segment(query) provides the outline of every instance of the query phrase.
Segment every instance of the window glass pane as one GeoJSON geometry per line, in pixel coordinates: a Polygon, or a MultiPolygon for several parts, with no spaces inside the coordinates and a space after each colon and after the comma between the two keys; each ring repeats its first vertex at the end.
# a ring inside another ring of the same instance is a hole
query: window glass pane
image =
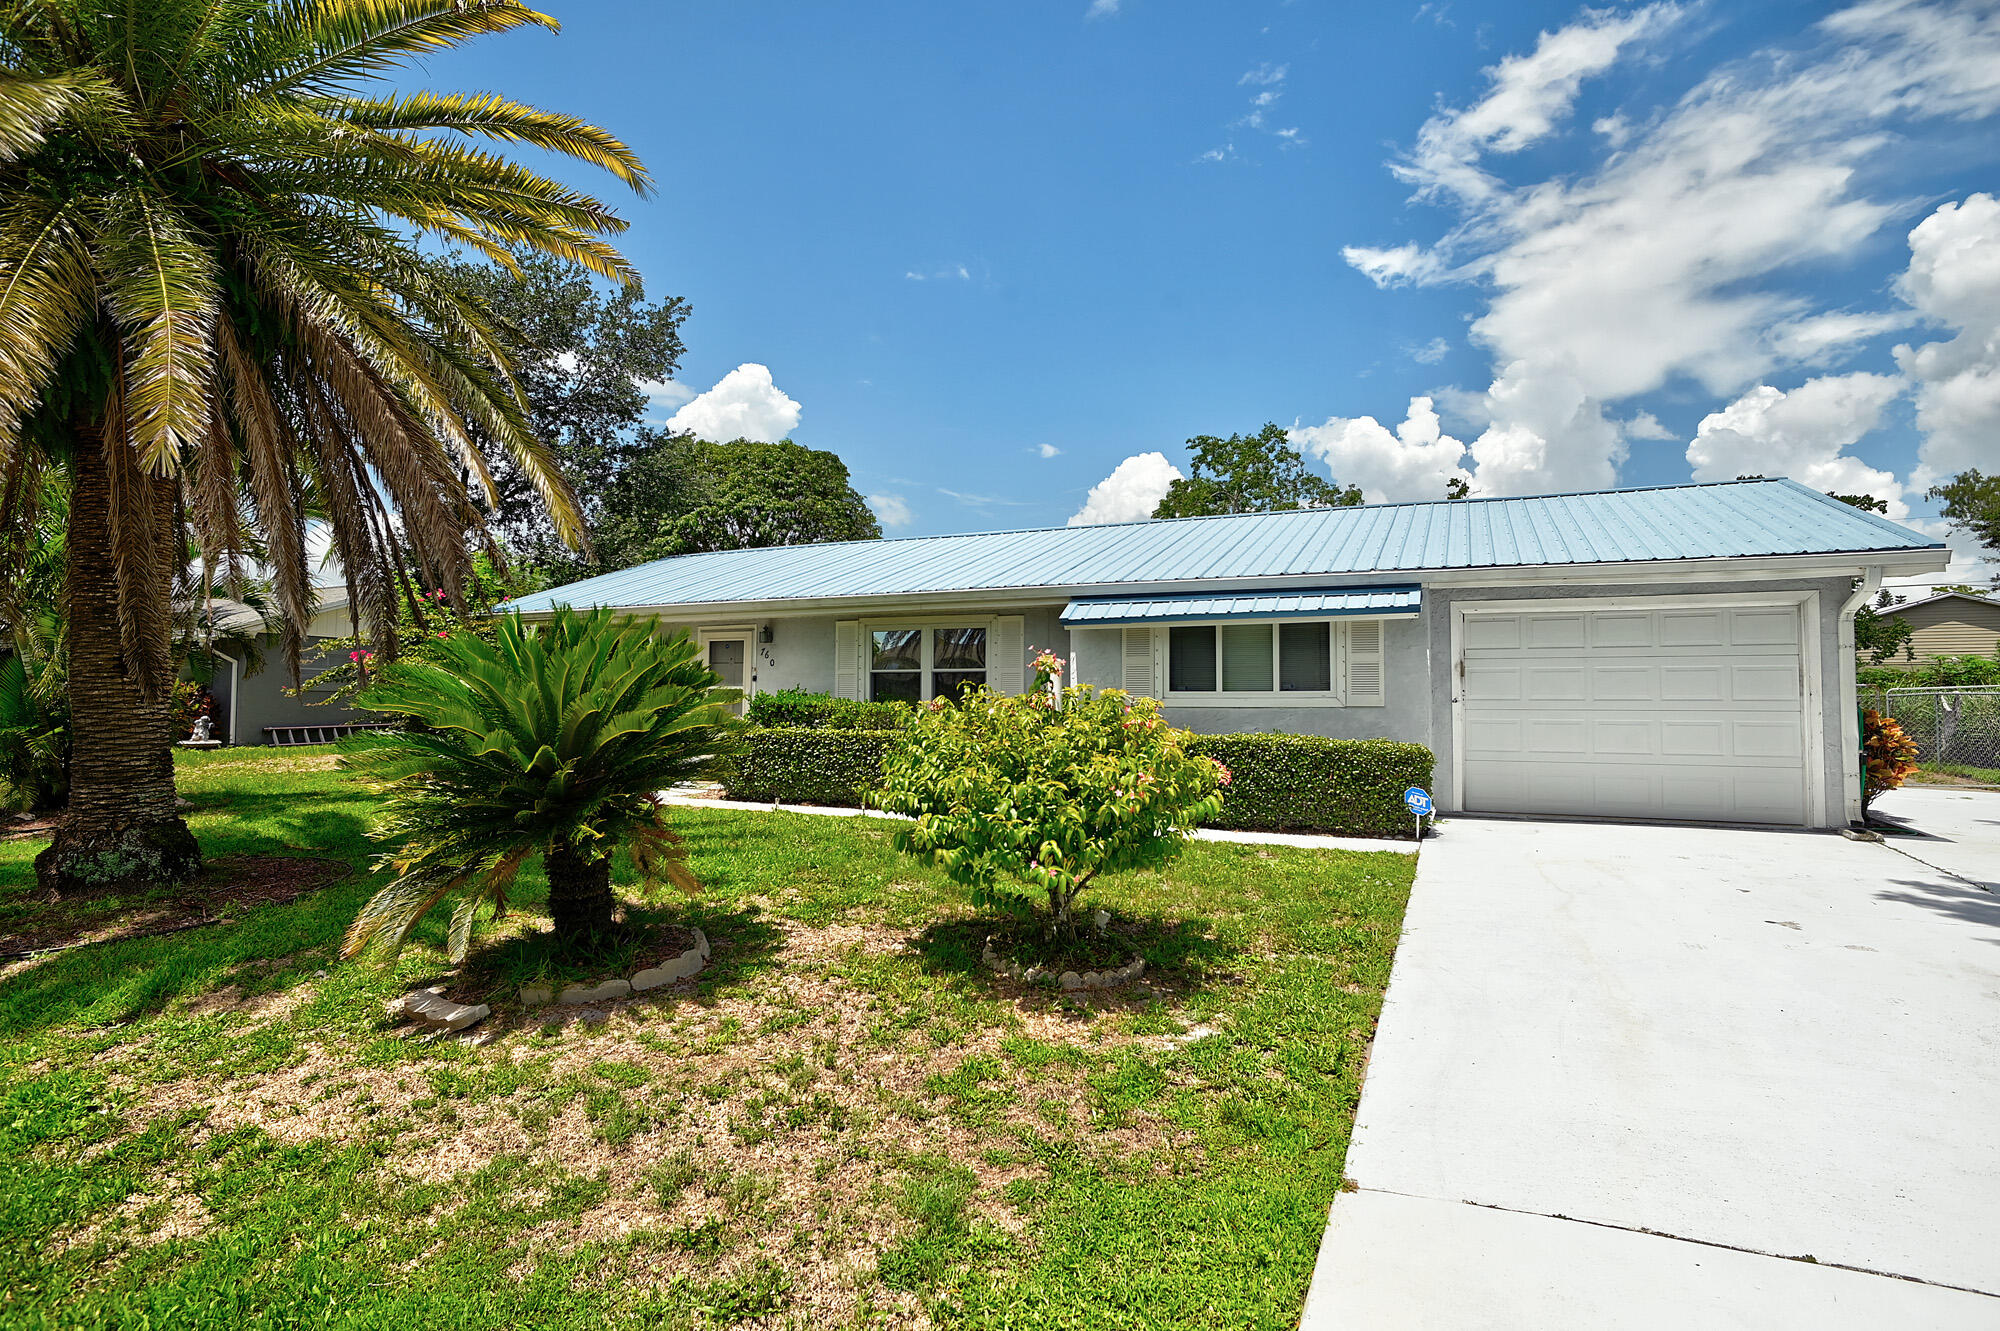
{"type": "Polygon", "coordinates": [[[1330,624],[1322,623],[1285,624],[1279,625],[1280,688],[1285,691],[1326,691],[1331,689],[1330,624]]]}
{"type": "Polygon", "coordinates": [[[1169,691],[1213,692],[1216,688],[1215,630],[1213,626],[1177,626],[1170,629],[1169,646],[1169,691]]]}
{"type": "Polygon", "coordinates": [[[1268,692],[1273,690],[1272,625],[1267,623],[1229,624],[1222,626],[1222,687],[1224,691],[1268,692]]]}
{"type": "Polygon", "coordinates": [[[937,671],[933,677],[933,696],[939,698],[955,698],[963,691],[984,685],[986,680],[985,671],[937,671]]]}
{"type": "Polygon", "coordinates": [[[987,632],[986,628],[951,628],[934,630],[933,665],[936,670],[968,670],[983,671],[986,666],[987,632]]]}
{"type": "Polygon", "coordinates": [[[880,630],[872,632],[873,655],[872,670],[921,670],[921,632],[916,629],[880,630]]]}
{"type": "Polygon", "coordinates": [[[921,702],[921,676],[920,672],[872,672],[870,696],[872,701],[898,701],[921,702]]]}

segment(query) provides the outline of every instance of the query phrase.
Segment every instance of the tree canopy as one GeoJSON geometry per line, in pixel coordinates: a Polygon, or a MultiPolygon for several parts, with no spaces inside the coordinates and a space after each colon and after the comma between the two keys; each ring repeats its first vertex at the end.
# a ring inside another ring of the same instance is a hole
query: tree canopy
{"type": "Polygon", "coordinates": [[[851,484],[847,468],[837,455],[787,441],[765,443],[742,440],[720,443],[654,433],[606,489],[597,540],[598,567],[608,570],[670,555],[829,541],[878,539],[882,533],[878,520],[851,484]]]}
{"type": "MultiPolygon", "coordinates": [[[[638,281],[608,289],[584,269],[544,255],[515,254],[515,270],[496,264],[459,259],[450,266],[459,284],[494,313],[497,329],[515,355],[515,380],[524,394],[528,422],[580,498],[587,528],[595,535],[606,525],[603,479],[616,474],[645,452],[644,421],[649,399],[641,384],[673,377],[684,349],[679,329],[692,311],[678,296],[649,302],[638,281]]],[[[531,476],[503,456],[491,464],[496,497],[488,522],[512,554],[559,582],[588,565],[561,539],[531,476]]]]}
{"type": "Polygon", "coordinates": [[[1153,512],[1155,519],[1307,508],[1361,505],[1363,498],[1359,487],[1344,487],[1313,472],[1280,425],[1268,423],[1253,435],[1233,434],[1226,439],[1203,435],[1186,441],[1192,456],[1189,476],[1174,481],[1153,512]]]}
{"type": "Polygon", "coordinates": [[[1956,528],[1974,536],[1994,558],[2000,559],[2000,473],[1988,476],[1976,469],[1969,469],[1930,489],[1928,497],[1943,500],[1942,515],[1956,528]]]}

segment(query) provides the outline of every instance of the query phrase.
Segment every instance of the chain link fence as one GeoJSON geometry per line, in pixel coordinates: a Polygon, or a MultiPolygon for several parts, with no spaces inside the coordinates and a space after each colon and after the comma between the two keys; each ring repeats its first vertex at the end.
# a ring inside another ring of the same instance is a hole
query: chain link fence
{"type": "Polygon", "coordinates": [[[1899,722],[1905,733],[1919,745],[1919,761],[1928,768],[1977,768],[1985,772],[2000,771],[2000,687],[1965,688],[1898,688],[1862,691],[1864,703],[1899,722]]]}

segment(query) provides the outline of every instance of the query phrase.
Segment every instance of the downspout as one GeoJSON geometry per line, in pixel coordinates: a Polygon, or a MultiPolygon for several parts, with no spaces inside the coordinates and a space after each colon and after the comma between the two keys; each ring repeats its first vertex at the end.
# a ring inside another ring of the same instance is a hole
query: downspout
{"type": "Polygon", "coordinates": [[[1854,620],[1856,612],[1872,598],[1881,586],[1882,570],[1878,565],[1864,568],[1859,585],[1841,606],[1838,627],[1838,673],[1842,759],[1842,795],[1848,824],[1859,822],[1862,817],[1860,786],[1862,775],[1860,750],[1862,743],[1859,711],[1856,640],[1854,620]]]}

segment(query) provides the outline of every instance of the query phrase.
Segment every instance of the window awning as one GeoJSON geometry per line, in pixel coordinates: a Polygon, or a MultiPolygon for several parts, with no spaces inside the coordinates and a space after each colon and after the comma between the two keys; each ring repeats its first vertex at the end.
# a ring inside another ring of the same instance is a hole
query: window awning
{"type": "Polygon", "coordinates": [[[1360,587],[1165,596],[1079,598],[1068,603],[1060,619],[1066,628],[1141,623],[1185,623],[1233,620],[1368,616],[1377,617],[1413,617],[1421,610],[1421,590],[1415,586],[1360,587]]]}

